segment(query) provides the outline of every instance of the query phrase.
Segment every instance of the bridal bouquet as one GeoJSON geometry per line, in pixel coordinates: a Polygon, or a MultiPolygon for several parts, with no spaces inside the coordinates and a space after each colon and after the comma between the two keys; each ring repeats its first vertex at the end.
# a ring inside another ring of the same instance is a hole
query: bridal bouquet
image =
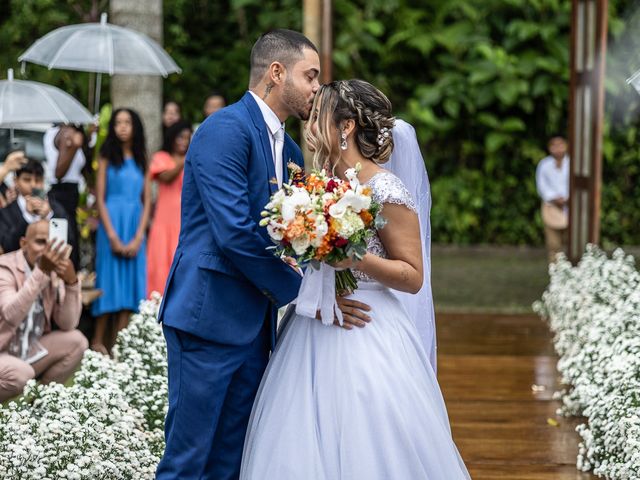
{"type": "MultiPolygon", "coordinates": [[[[288,166],[290,174],[290,180],[272,196],[262,213],[263,218],[259,225],[266,227],[269,235],[276,245],[274,249],[276,254],[282,257],[291,257],[300,263],[309,263],[318,270],[320,262],[335,263],[349,258],[361,260],[366,252],[367,240],[375,230],[384,226],[384,220],[380,214],[381,205],[373,201],[370,188],[361,184],[356,176],[360,170],[360,164],[345,172],[346,180],[330,176],[323,170],[314,172],[305,176],[301,168],[291,162],[288,166]]],[[[336,272],[335,279],[338,294],[343,295],[353,292],[357,287],[357,281],[349,269],[336,272]]]]}

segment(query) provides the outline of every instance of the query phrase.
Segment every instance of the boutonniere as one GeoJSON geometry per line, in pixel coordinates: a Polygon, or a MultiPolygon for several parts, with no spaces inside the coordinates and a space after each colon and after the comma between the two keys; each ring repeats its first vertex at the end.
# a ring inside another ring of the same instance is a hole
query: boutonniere
{"type": "Polygon", "coordinates": [[[304,184],[305,174],[304,170],[297,164],[289,159],[287,166],[288,171],[289,175],[289,183],[292,185],[300,186],[304,184]]]}
{"type": "Polygon", "coordinates": [[[287,166],[288,172],[290,177],[300,173],[302,173],[302,168],[290,159],[287,162],[287,166]]]}

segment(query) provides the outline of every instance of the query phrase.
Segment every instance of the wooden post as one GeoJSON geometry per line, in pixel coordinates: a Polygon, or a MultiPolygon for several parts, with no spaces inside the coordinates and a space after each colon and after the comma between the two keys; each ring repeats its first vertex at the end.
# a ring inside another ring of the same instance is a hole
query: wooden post
{"type": "Polygon", "coordinates": [[[332,10],[332,0],[322,0],[323,13],[322,20],[322,43],[320,48],[321,54],[321,83],[330,83],[333,79],[333,66],[332,62],[333,44],[333,33],[332,10]]]}
{"type": "Polygon", "coordinates": [[[570,176],[569,227],[569,257],[574,264],[580,259],[588,242],[598,244],[600,239],[600,215],[602,172],[602,145],[604,102],[604,77],[607,37],[608,0],[572,0],[571,58],[569,134],[569,148],[571,160],[570,176]]]}
{"type": "MultiPolygon", "coordinates": [[[[321,69],[321,83],[325,83],[326,79],[324,71],[326,67],[324,48],[325,44],[323,37],[325,30],[323,21],[326,17],[327,12],[324,4],[329,3],[329,14],[330,16],[331,0],[304,0],[303,5],[303,33],[308,38],[317,46],[320,51],[321,69]]],[[[308,149],[304,140],[304,124],[301,127],[301,145],[305,160],[305,169],[309,170],[313,167],[312,162],[312,156],[308,149]]]]}

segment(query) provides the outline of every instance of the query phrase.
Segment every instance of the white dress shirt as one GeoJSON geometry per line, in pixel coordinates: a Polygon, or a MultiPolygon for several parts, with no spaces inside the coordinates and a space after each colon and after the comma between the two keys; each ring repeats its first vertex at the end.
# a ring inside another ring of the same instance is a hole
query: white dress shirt
{"type": "Polygon", "coordinates": [[[555,158],[551,156],[547,156],[539,162],[536,172],[536,184],[539,195],[544,202],[549,202],[558,198],[569,199],[569,171],[570,163],[569,158],[566,154],[559,169],[555,158]]]}
{"type": "Polygon", "coordinates": [[[257,95],[254,92],[250,91],[251,94],[256,101],[260,109],[270,134],[269,137],[274,164],[276,173],[276,177],[279,187],[282,186],[283,178],[283,157],[284,135],[285,128],[284,123],[281,123],[278,117],[268,105],[257,95]]]}
{"type": "Polygon", "coordinates": [[[55,138],[61,127],[53,127],[47,130],[43,138],[43,143],[46,160],[47,179],[49,184],[66,183],[76,183],[81,184],[85,181],[82,176],[82,170],[86,163],[86,159],[82,148],[78,149],[75,154],[65,175],[59,181],[55,173],[58,161],[59,151],[55,146],[55,138]]]}

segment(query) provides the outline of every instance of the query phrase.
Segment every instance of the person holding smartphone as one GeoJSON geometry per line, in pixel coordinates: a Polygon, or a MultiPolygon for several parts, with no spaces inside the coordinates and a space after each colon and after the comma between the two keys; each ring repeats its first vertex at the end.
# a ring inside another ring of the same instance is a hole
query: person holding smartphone
{"type": "MultiPolygon", "coordinates": [[[[48,129],[43,138],[43,143],[46,159],[47,177],[51,187],[48,197],[59,203],[66,211],[69,221],[69,230],[74,233],[73,238],[78,239],[78,229],[76,221],[76,213],[79,202],[79,193],[80,185],[84,183],[83,172],[87,162],[87,138],[82,128],[74,125],[59,125],[48,129]]],[[[79,269],[79,250],[78,245],[75,241],[71,244],[73,248],[72,260],[76,269],[79,269]]]]}
{"type": "Polygon", "coordinates": [[[24,143],[21,145],[16,144],[19,148],[10,152],[0,165],[0,208],[3,208],[15,200],[17,196],[15,188],[11,188],[6,184],[5,180],[11,173],[16,171],[27,162],[27,159],[24,152],[24,143]]]}
{"type": "MultiPolygon", "coordinates": [[[[0,246],[5,253],[20,249],[20,238],[24,236],[28,226],[40,220],[49,220],[54,217],[68,219],[68,215],[63,207],[56,202],[47,198],[44,188],[44,169],[41,163],[33,159],[27,159],[26,163],[16,170],[14,183],[17,194],[16,200],[4,208],[0,209],[0,246]]],[[[75,238],[70,230],[68,242],[72,245],[75,238]]]]}
{"type": "Polygon", "coordinates": [[[81,312],[81,294],[79,282],[72,264],[68,258],[69,246],[60,241],[49,241],[49,222],[41,220],[31,224],[20,242],[20,250],[0,256],[0,401],[4,401],[21,393],[27,381],[35,377],[44,383],[54,382],[63,383],[78,366],[88,345],[87,339],[77,328],[81,312]],[[54,324],[58,330],[51,331],[54,324]]]}

